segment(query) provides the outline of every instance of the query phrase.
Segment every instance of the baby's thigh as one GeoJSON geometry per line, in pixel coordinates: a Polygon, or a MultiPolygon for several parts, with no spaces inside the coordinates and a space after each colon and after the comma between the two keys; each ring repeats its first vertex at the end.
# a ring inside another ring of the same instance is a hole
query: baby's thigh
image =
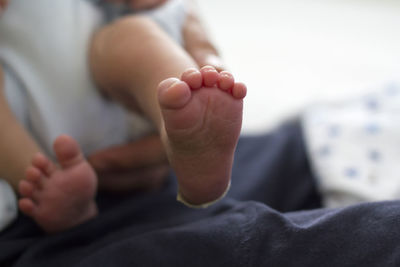
{"type": "Polygon", "coordinates": [[[122,17],[127,16],[140,14],[148,17],[158,24],[170,37],[180,44],[184,43],[183,42],[182,33],[182,29],[186,16],[184,1],[180,0],[170,0],[165,4],[153,9],[145,11],[138,12],[122,6],[113,4],[106,1],[89,0],[98,4],[96,4],[104,15],[106,23],[110,23],[115,21],[122,17]]]}
{"type": "Polygon", "coordinates": [[[0,64],[2,68],[4,76],[4,92],[6,100],[10,108],[14,115],[23,126],[27,128],[29,127],[28,123],[28,110],[27,99],[24,86],[22,82],[18,78],[16,74],[9,68],[4,64],[0,64]]]}
{"type": "MultiPolygon", "coordinates": [[[[16,218],[17,214],[17,206],[16,197],[10,185],[4,180],[0,178],[0,232],[4,229],[16,218]]],[[[10,75],[9,71],[0,64],[1,69],[3,73],[4,80],[3,88],[5,89],[6,99],[8,103],[13,102],[15,116],[18,112],[19,117],[23,117],[23,111],[16,109],[18,101],[22,101],[19,90],[18,90],[14,79],[10,75]]],[[[0,108],[0,112],[3,112],[6,107],[2,106],[0,108]]],[[[8,125],[2,125],[3,130],[8,125]]]]}

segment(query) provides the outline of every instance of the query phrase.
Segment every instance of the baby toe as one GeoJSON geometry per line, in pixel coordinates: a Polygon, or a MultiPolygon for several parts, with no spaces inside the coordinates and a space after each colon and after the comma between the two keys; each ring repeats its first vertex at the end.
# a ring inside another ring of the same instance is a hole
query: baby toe
{"type": "Polygon", "coordinates": [[[40,171],[41,170],[35,167],[31,166],[26,170],[26,172],[25,176],[28,181],[35,183],[39,183],[43,175],[44,174],[40,171]]]}
{"type": "Polygon", "coordinates": [[[45,174],[45,175],[50,176],[56,169],[55,165],[45,156],[41,153],[38,153],[33,157],[32,162],[32,166],[35,167],[45,174]]]}
{"type": "Polygon", "coordinates": [[[21,180],[19,184],[19,191],[20,195],[24,197],[29,198],[33,197],[33,194],[36,186],[32,182],[25,180],[21,180]]]}
{"type": "Polygon", "coordinates": [[[226,91],[230,91],[233,87],[235,83],[234,78],[232,74],[226,71],[222,71],[219,75],[218,83],[218,87],[222,90],[226,91]]]}
{"type": "Polygon", "coordinates": [[[190,100],[191,96],[191,91],[189,85],[184,82],[178,79],[174,78],[170,78],[160,83],[158,90],[158,98],[161,109],[178,109],[183,107],[190,100]]]}
{"type": "Polygon", "coordinates": [[[22,198],[21,200],[20,198],[18,205],[20,209],[25,215],[32,216],[34,215],[34,211],[36,207],[35,203],[29,198],[22,198]]]}
{"type": "Polygon", "coordinates": [[[192,90],[201,88],[201,87],[203,83],[203,79],[202,75],[200,71],[194,68],[191,68],[187,70],[182,74],[181,80],[187,83],[192,90]]]}
{"type": "Polygon", "coordinates": [[[247,92],[247,88],[245,84],[241,83],[235,83],[232,89],[232,94],[234,98],[238,99],[242,99],[246,96],[247,92]]]}
{"type": "Polygon", "coordinates": [[[217,84],[219,78],[219,74],[215,68],[210,66],[206,66],[202,68],[201,69],[200,71],[203,77],[203,85],[207,87],[212,87],[217,84]]]}

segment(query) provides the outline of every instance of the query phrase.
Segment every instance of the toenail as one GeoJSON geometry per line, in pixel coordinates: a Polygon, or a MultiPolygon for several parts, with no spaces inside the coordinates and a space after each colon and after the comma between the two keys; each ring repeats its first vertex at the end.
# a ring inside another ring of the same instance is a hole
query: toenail
{"type": "Polygon", "coordinates": [[[184,82],[178,79],[176,81],[172,82],[170,86],[167,88],[171,88],[177,86],[179,84],[184,83],[184,82]]]}
{"type": "Polygon", "coordinates": [[[160,83],[159,86],[161,88],[165,88],[165,89],[170,87],[180,80],[176,78],[169,78],[165,80],[160,83]]]}
{"type": "Polygon", "coordinates": [[[210,66],[205,66],[200,69],[204,71],[210,72],[213,71],[211,72],[216,72],[216,69],[214,67],[210,66]]]}
{"type": "Polygon", "coordinates": [[[202,71],[207,72],[218,72],[214,69],[209,68],[211,69],[205,69],[202,71]]]}
{"type": "Polygon", "coordinates": [[[194,68],[190,68],[185,71],[187,73],[191,73],[198,72],[198,69],[194,68]]]}
{"type": "Polygon", "coordinates": [[[233,78],[233,75],[227,72],[221,72],[220,74],[222,77],[233,78]]]}
{"type": "Polygon", "coordinates": [[[187,74],[189,75],[187,76],[192,77],[193,75],[197,75],[201,72],[195,71],[193,71],[187,74]]]}
{"type": "Polygon", "coordinates": [[[170,78],[170,80],[172,83],[173,84],[174,84],[180,81],[180,79],[176,78],[170,78]]]}

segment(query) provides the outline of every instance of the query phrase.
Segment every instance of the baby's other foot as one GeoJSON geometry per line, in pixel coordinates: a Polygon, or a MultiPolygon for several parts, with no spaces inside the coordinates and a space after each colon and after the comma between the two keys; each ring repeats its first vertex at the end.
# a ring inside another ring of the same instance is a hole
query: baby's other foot
{"type": "Polygon", "coordinates": [[[59,163],[58,167],[42,154],[38,153],[32,160],[31,166],[26,170],[26,178],[19,183],[19,192],[22,197],[19,202],[20,210],[26,215],[32,217],[47,233],[53,233],[65,230],[84,222],[97,215],[97,208],[94,199],[96,193],[97,183],[97,178],[95,172],[85,159],[78,145],[75,140],[68,136],[62,135],[57,138],[54,143],[54,150],[59,163]]]}
{"type": "Polygon", "coordinates": [[[177,176],[179,187],[179,192],[186,202],[193,205],[199,205],[213,201],[221,197],[229,185],[234,154],[241,128],[242,120],[243,99],[246,94],[246,87],[240,83],[235,83],[232,75],[227,72],[218,73],[215,68],[207,66],[200,70],[190,69],[185,72],[180,79],[170,78],[160,83],[158,90],[158,96],[164,124],[161,128],[161,134],[169,160],[177,176]]]}

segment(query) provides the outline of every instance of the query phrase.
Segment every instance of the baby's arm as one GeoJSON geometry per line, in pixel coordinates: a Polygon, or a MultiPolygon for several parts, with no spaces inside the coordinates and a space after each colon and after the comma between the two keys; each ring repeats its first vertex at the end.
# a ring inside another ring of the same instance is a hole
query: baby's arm
{"type": "Polygon", "coordinates": [[[4,89],[4,79],[2,70],[0,65],[0,123],[1,127],[0,136],[0,178],[2,178],[9,182],[14,189],[17,190],[19,181],[25,177],[25,172],[31,161],[34,154],[40,151],[39,147],[22,126],[20,125],[10,109],[5,96],[4,89]]]}
{"type": "MultiPolygon", "coordinates": [[[[185,0],[187,13],[186,20],[183,26],[183,36],[185,45],[185,49],[195,61],[199,67],[210,65],[214,67],[219,71],[226,69],[221,59],[217,50],[211,41],[201,21],[197,11],[198,7],[194,0],[185,0]]],[[[131,6],[134,10],[151,9],[165,3],[168,0],[109,0],[107,1],[118,3],[125,3],[131,6]]]]}
{"type": "Polygon", "coordinates": [[[185,23],[183,27],[183,36],[185,44],[185,49],[193,58],[200,67],[202,67],[206,65],[210,65],[214,67],[219,71],[221,71],[225,69],[224,65],[221,59],[217,50],[211,41],[201,21],[197,11],[198,8],[194,0],[186,0],[187,8],[187,15],[185,23]]]}

